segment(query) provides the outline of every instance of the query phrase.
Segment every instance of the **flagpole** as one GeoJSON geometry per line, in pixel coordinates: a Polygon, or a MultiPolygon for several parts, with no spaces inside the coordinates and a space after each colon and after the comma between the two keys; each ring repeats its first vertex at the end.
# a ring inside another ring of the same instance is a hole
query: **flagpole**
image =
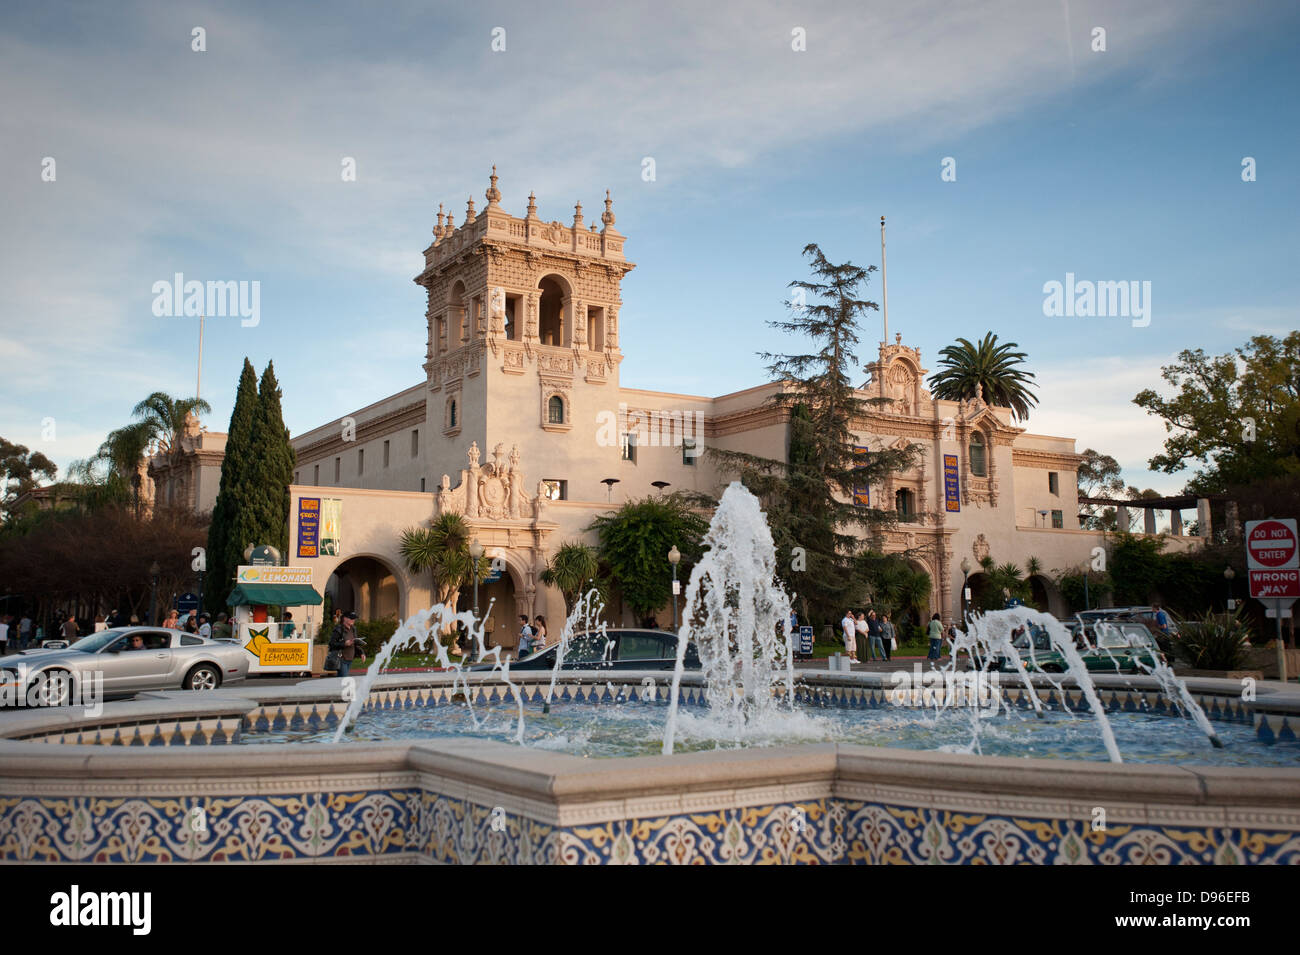
{"type": "Polygon", "coordinates": [[[888,318],[887,281],[886,256],[885,225],[885,217],[881,215],[881,252],[882,264],[881,269],[882,277],[883,333],[883,342],[887,345],[889,341],[888,318]]]}
{"type": "Polygon", "coordinates": [[[204,316],[201,311],[200,320],[200,325],[198,355],[198,364],[195,396],[197,400],[201,398],[201,383],[202,363],[204,324],[204,316]]]}

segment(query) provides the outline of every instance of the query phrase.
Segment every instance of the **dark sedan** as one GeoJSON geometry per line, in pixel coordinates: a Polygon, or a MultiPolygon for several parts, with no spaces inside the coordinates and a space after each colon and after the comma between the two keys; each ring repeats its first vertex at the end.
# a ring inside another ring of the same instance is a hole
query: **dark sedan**
{"type": "MultiPolygon", "coordinates": [[[[635,629],[609,629],[604,632],[581,633],[574,636],[562,662],[562,669],[589,670],[671,670],[676,667],[678,636],[667,631],[635,629]]],[[[511,670],[551,670],[555,668],[558,643],[534,654],[511,662],[511,670]]],[[[684,659],[685,669],[700,669],[700,663],[695,644],[688,643],[684,659]]]]}

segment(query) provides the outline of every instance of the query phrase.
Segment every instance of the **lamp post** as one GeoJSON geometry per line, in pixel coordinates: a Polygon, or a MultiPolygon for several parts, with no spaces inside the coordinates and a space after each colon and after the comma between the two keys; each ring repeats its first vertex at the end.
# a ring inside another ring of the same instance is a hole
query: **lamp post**
{"type": "Polygon", "coordinates": [[[1226,608],[1229,612],[1235,610],[1235,603],[1232,596],[1232,582],[1235,577],[1235,571],[1231,566],[1227,566],[1223,572],[1227,585],[1227,597],[1226,608]]]}
{"type": "Polygon", "coordinates": [[[156,626],[157,594],[158,582],[161,571],[161,569],[156,560],[151,563],[148,571],[151,578],[151,591],[149,617],[149,626],[156,626]]]}
{"type": "Polygon", "coordinates": [[[963,573],[963,578],[961,608],[962,623],[963,631],[966,627],[967,605],[967,582],[972,566],[968,558],[963,558],[960,564],[960,568],[963,573]]]}
{"type": "Polygon", "coordinates": [[[680,552],[675,545],[669,550],[668,559],[671,565],[673,578],[673,628],[674,632],[678,632],[677,599],[678,584],[677,571],[681,556],[680,552]]]}
{"type": "Polygon", "coordinates": [[[473,609],[475,619],[477,622],[479,611],[478,593],[479,573],[479,562],[484,552],[484,548],[476,536],[469,544],[469,553],[473,561],[474,598],[473,609]]]}

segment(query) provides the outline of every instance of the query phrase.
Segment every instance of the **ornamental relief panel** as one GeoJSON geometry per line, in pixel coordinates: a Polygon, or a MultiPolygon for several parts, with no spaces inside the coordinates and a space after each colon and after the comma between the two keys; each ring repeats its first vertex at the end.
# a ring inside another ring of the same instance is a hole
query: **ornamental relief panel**
{"type": "Polygon", "coordinates": [[[557,355],[540,352],[537,360],[539,372],[572,376],[574,372],[574,359],[567,355],[557,355]]]}

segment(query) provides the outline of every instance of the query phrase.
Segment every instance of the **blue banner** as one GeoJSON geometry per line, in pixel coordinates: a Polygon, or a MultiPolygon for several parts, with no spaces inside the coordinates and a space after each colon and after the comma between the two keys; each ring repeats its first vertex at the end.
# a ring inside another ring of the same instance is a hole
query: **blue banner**
{"type": "Polygon", "coordinates": [[[953,454],[943,454],[943,463],[945,508],[945,512],[960,512],[960,486],[958,456],[953,454]]]}
{"type": "Polygon", "coordinates": [[[314,558],[318,556],[320,520],[320,498],[299,498],[297,553],[298,558],[314,558]]]}

